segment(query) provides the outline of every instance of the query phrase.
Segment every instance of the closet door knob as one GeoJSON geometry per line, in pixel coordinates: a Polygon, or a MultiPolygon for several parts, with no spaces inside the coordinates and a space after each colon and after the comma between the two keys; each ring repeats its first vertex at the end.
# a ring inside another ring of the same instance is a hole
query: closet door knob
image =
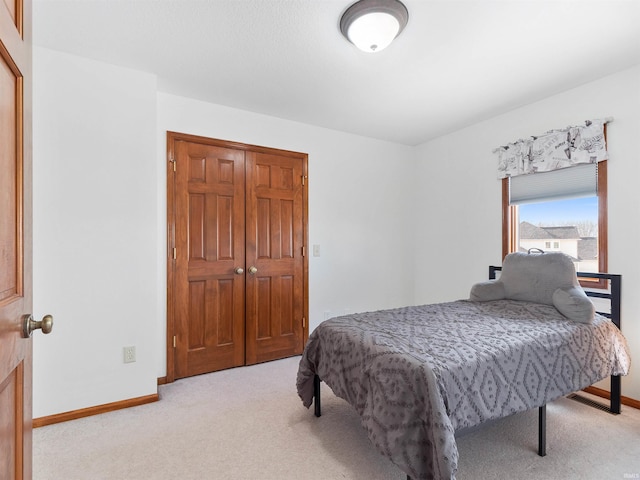
{"type": "Polygon", "coordinates": [[[251,266],[248,270],[250,274],[254,275],[258,270],[255,266],[251,266]]]}
{"type": "Polygon", "coordinates": [[[239,267],[235,268],[235,273],[239,275],[242,275],[244,272],[243,268],[239,267]]]}

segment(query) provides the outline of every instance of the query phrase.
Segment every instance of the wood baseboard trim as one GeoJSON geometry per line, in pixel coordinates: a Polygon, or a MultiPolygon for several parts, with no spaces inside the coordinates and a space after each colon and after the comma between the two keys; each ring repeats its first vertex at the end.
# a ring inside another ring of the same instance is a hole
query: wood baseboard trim
{"type": "MultiPolygon", "coordinates": [[[[594,386],[590,386],[586,388],[585,387],[584,392],[592,394],[606,399],[610,399],[610,392],[606,390],[594,386]]],[[[633,408],[640,409],[640,401],[629,397],[621,396],[621,404],[628,406],[633,408]]]]}
{"type": "Polygon", "coordinates": [[[157,385],[164,385],[168,383],[169,383],[166,376],[162,377],[158,377],[157,381],[157,385]]]}
{"type": "Polygon", "coordinates": [[[33,428],[35,428],[85,417],[104,413],[117,410],[155,402],[159,400],[159,394],[154,394],[96,406],[72,411],[33,419],[33,428]]]}

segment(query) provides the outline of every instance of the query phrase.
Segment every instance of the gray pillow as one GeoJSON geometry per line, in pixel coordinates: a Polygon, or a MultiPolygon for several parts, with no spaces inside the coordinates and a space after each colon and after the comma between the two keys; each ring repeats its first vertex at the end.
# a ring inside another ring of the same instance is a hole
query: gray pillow
{"type": "Polygon", "coordinates": [[[473,285],[470,294],[470,299],[474,301],[487,301],[505,299],[505,291],[503,283],[495,280],[490,280],[473,285]]]}
{"type": "Polygon", "coordinates": [[[595,313],[595,308],[593,304],[581,287],[563,287],[555,290],[553,297],[553,304],[563,315],[572,320],[583,323],[588,323],[593,320],[595,313]]]}
{"type": "Polygon", "coordinates": [[[508,299],[535,302],[554,306],[566,317],[579,322],[588,323],[594,318],[595,310],[593,304],[579,285],[573,263],[567,255],[559,252],[539,254],[528,254],[517,252],[505,256],[500,278],[497,280],[479,283],[472,286],[470,299],[474,301],[485,301],[503,299],[508,299]]]}

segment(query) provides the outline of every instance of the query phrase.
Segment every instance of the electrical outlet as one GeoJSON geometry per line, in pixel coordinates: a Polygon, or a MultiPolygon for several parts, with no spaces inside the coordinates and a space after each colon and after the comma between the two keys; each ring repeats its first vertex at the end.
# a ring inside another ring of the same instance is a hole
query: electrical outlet
{"type": "Polygon", "coordinates": [[[124,363],[131,363],[136,361],[136,353],[135,346],[126,346],[128,347],[123,347],[123,359],[124,363]]]}

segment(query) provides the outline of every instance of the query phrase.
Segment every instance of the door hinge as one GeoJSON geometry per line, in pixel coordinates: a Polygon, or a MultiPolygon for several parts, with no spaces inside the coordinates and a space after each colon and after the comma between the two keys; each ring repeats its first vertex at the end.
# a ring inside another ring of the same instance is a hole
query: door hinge
{"type": "Polygon", "coordinates": [[[170,157],[169,162],[172,163],[173,171],[176,172],[176,162],[174,158],[172,157],[170,157]]]}
{"type": "Polygon", "coordinates": [[[306,328],[306,319],[304,316],[302,319],[302,327],[305,328],[306,328]]]}
{"type": "Polygon", "coordinates": [[[302,246],[301,249],[301,253],[302,257],[305,257],[306,255],[306,251],[305,246],[302,246]]]}
{"type": "Polygon", "coordinates": [[[173,337],[173,348],[177,348],[176,347],[177,340],[175,334],[173,337]]]}
{"type": "Polygon", "coordinates": [[[174,261],[177,257],[177,250],[174,246],[172,253],[172,254],[174,261]]]}
{"type": "Polygon", "coordinates": [[[306,179],[309,177],[305,175],[302,175],[301,178],[303,187],[305,185],[306,181],[306,179]]]}

